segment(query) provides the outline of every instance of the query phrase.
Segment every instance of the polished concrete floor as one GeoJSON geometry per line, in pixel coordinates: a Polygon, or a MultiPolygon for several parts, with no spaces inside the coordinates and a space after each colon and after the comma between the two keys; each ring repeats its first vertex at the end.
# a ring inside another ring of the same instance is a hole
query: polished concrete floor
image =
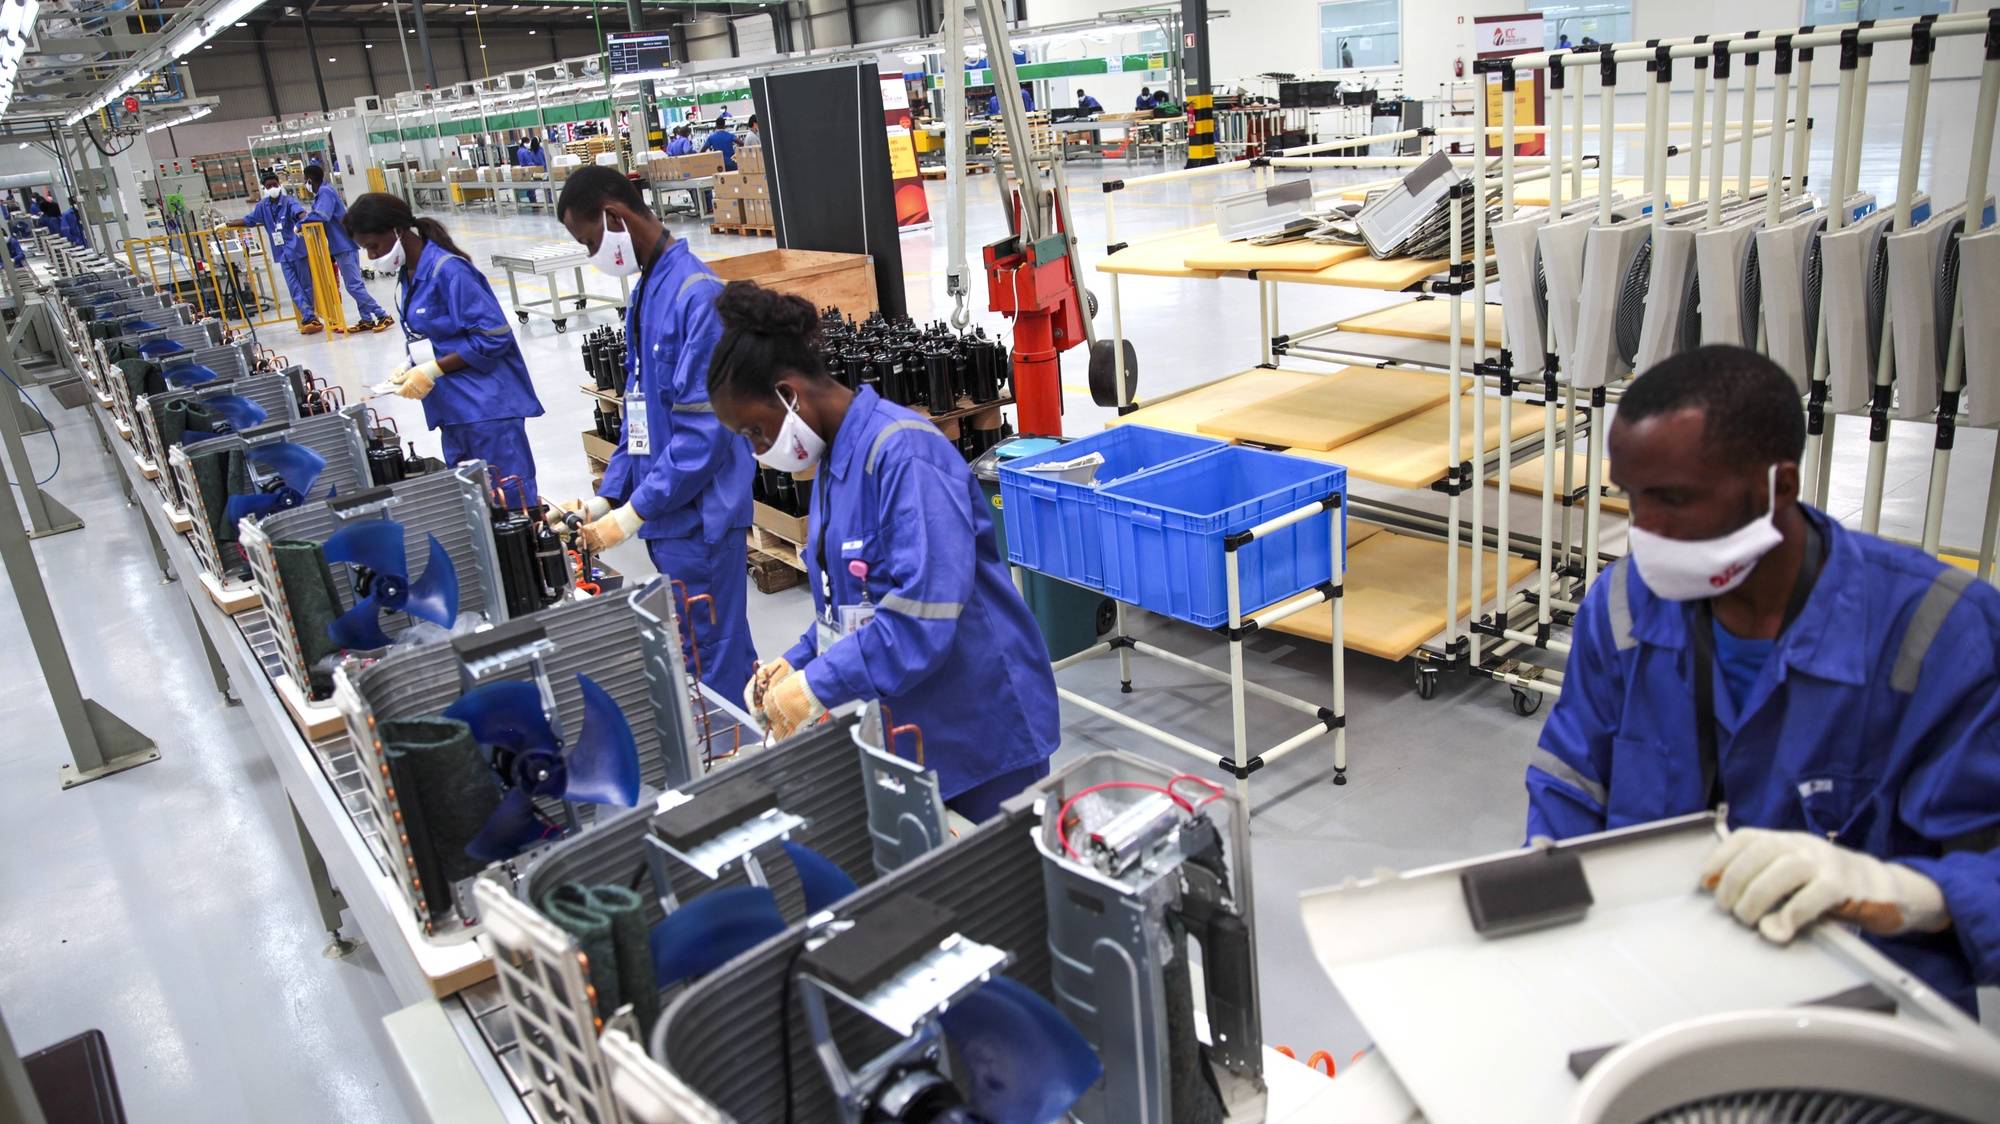
{"type": "MultiPolygon", "coordinates": [[[[160,586],[134,512],[124,507],[83,411],[62,412],[39,390],[33,397],[53,413],[64,461],[51,490],[86,519],[87,529],[37,544],[83,689],[155,737],[162,761],[67,793],[56,784],[64,747],[43,690],[15,690],[0,697],[0,804],[15,841],[0,852],[0,1000],[17,1044],[30,1050],[91,1026],[105,1029],[134,1119],[388,1121],[404,1117],[379,1021],[395,1004],[366,947],[344,960],[328,960],[284,795],[246,720],[214,693],[180,589],[160,586]]],[[[1255,859],[1264,1020],[1269,1041],[1345,1057],[1367,1041],[1311,957],[1295,905],[1298,892],[1385,868],[1402,869],[1509,847],[1519,842],[1525,802],[1520,778],[1542,719],[1514,716],[1505,688],[1449,677],[1437,699],[1417,699],[1406,666],[1354,656],[1347,661],[1352,783],[1334,787],[1324,745],[1300,751],[1254,777],[1255,859]]],[[[1258,360],[1256,288],[1244,283],[1139,279],[1122,285],[1124,326],[1140,348],[1144,397],[1252,366],[1258,360]]],[[[591,425],[578,351],[587,328],[613,320],[601,312],[574,319],[563,336],[540,320],[518,332],[547,414],[528,423],[547,497],[584,495],[589,480],[577,434],[591,425]]],[[[1064,685],[1205,744],[1229,744],[1227,690],[1160,661],[1140,661],[1135,695],[1120,696],[1112,660],[1065,671],[1064,685]]],[[[356,393],[405,365],[401,333],[301,340],[289,327],[265,330],[266,342],[356,393]]],[[[1116,195],[1120,240],[1207,220],[1219,179],[1116,195]]],[[[1920,527],[1930,456],[1929,428],[1899,425],[1892,439],[1884,531],[1912,538],[1920,527]]],[[[1300,695],[1324,695],[1329,653],[1324,646],[1266,633],[1247,645],[1251,678],[1300,695]]],[[[1946,542],[1977,545],[1993,443],[1988,432],[1961,433],[1946,513],[1946,542]]],[[[440,215],[476,260],[564,236],[549,216],[440,215]]],[[[935,227],[902,239],[911,311],[922,320],[945,315],[943,232],[935,227]]],[[[1300,287],[1283,295],[1287,326],[1321,323],[1388,303],[1382,295],[1300,287]]],[[[758,650],[779,651],[806,622],[805,594],[750,595],[758,650]]],[[[1856,419],[1842,419],[1831,508],[1845,519],[1859,513],[1865,430],[1856,419]]],[[[1076,708],[1065,708],[1065,756],[1113,747],[1163,756],[1166,752],[1076,708]]],[[[1071,168],[1086,262],[1102,257],[1105,199],[1096,181],[1129,169],[1071,168]]],[[[38,681],[13,598],[0,599],[0,671],[19,684],[38,681]]],[[[1868,180],[1885,193],[1893,185],[1894,109],[1885,100],[1870,114],[1868,180]]],[[[1139,625],[1147,639],[1220,665],[1226,653],[1212,634],[1158,619],[1139,625]]],[[[999,235],[1003,213],[992,179],[974,178],[967,239],[974,248],[999,235]]],[[[1086,433],[1107,415],[1089,402],[1080,354],[1063,361],[1068,429],[1086,433]]],[[[769,240],[724,236],[682,219],[672,227],[707,258],[767,248],[769,240]]],[[[1248,712],[1251,744],[1270,744],[1297,727],[1292,713],[1253,700],[1248,712]]],[[[436,450],[412,403],[378,402],[425,449],[436,450]]],[[[625,546],[612,559],[634,573],[651,572],[641,552],[625,546]]],[[[978,312],[990,331],[1006,332],[1005,320],[978,312]]],[[[1109,283],[1094,274],[1089,284],[1108,302],[1109,283]]],[[[45,439],[30,439],[46,471],[45,439]]]]}

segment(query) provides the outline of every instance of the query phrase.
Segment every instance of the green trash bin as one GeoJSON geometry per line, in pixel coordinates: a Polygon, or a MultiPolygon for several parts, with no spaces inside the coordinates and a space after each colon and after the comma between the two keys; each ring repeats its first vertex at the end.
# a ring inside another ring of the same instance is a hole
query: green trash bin
{"type": "MultiPolygon", "coordinates": [[[[1111,625],[1113,605],[1103,594],[1030,570],[1022,569],[1021,589],[1025,600],[1040,628],[1052,661],[1059,660],[1089,647],[1111,625]]],[[[1002,461],[1043,451],[1064,439],[1043,437],[1016,437],[995,446],[976,459],[971,466],[979,481],[993,521],[998,548],[1003,559],[1007,553],[1007,535],[999,482],[999,465],[1002,461]]]]}

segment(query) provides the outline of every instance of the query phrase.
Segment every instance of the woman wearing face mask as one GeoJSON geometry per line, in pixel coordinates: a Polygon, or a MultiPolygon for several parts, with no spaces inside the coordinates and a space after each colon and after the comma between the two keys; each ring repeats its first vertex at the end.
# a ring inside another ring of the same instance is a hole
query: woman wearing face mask
{"type": "Polygon", "coordinates": [[[308,217],[308,209],[297,199],[283,192],[277,172],[266,172],[261,179],[262,195],[245,217],[223,224],[230,227],[260,226],[265,229],[271,252],[278,262],[294,304],[301,334],[312,335],[325,330],[316,314],[309,263],[298,225],[308,217]]]}
{"type": "Polygon", "coordinates": [[[635,535],[643,540],[658,571],[684,584],[690,597],[709,595],[714,616],[702,608],[690,613],[704,681],[726,697],[737,697],[750,675],[755,653],[747,621],[747,535],[751,520],[751,464],[748,451],[718,423],[705,388],[711,351],[722,330],[714,308],[723,283],[684,243],[672,238],[626,177],[609,167],[583,168],[564,182],[556,213],[600,271],[622,279],[643,272],[630,295],[626,318],[627,377],[622,400],[623,430],[595,498],[578,506],[589,521],[582,533],[601,550],[635,535]]]}
{"type": "Polygon", "coordinates": [[[788,472],[817,468],[804,549],[817,617],[780,661],[758,667],[749,701],[767,715],[774,733],[783,738],[832,707],[856,700],[881,700],[897,724],[915,724],[949,807],[976,822],[993,814],[1001,802],[1046,775],[1061,734],[1054,682],[1043,640],[999,553],[979,487],[957,449],[928,419],[881,399],[871,387],[853,392],[827,374],[816,347],[820,320],[808,301],[740,282],[729,284],[717,306],[725,329],[708,375],[709,398],[723,424],[749,441],[761,464],[788,472]]]}
{"type": "Polygon", "coordinates": [[[344,227],[377,271],[397,274],[399,312],[407,340],[429,339],[434,357],[419,364],[405,344],[410,366],[391,379],[399,396],[422,401],[428,427],[438,431],[447,464],[475,458],[488,463],[490,480],[519,476],[530,504],[538,501],[534,460],[525,430],[525,419],[543,413],[513,331],[487,280],[435,219],[416,217],[401,197],[371,192],[356,199],[346,211],[344,227]]]}

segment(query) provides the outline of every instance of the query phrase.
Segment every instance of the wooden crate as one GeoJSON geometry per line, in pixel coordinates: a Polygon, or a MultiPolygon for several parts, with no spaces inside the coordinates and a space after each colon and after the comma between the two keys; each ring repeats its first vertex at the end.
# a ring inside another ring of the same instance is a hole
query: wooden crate
{"type": "Polygon", "coordinates": [[[871,255],[780,248],[718,259],[707,263],[724,281],[749,280],[769,288],[803,297],[821,309],[832,307],[859,321],[879,308],[871,255]]]}
{"type": "Polygon", "coordinates": [[[802,572],[784,560],[753,548],[749,554],[748,568],[751,580],[760,592],[768,594],[795,587],[803,580],[802,572]]]}

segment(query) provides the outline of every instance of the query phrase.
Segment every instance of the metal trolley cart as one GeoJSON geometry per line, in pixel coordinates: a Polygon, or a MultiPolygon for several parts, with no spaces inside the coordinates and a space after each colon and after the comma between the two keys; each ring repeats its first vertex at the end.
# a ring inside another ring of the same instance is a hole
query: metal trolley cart
{"type": "Polygon", "coordinates": [[[1346,759],[1341,599],[1346,539],[1345,470],[1337,466],[1139,426],[1126,426],[1001,464],[1001,482],[1010,562],[1106,594],[1117,603],[1114,634],[1054,664],[1057,671],[1108,653],[1118,654],[1122,687],[1131,691],[1133,653],[1152,656],[1229,684],[1231,691],[1233,749],[1224,755],[1060,687],[1061,699],[1233,774],[1246,797],[1248,776],[1307,742],[1332,734],[1335,784],[1345,784],[1346,759]],[[1332,608],[1331,693],[1325,703],[1299,699],[1245,680],[1242,645],[1249,634],[1324,603],[1332,608]],[[1128,604],[1221,633],[1229,642],[1230,664],[1227,672],[1132,637],[1126,628],[1128,604]],[[1258,754],[1249,753],[1246,727],[1246,693],[1313,716],[1312,725],[1258,754]],[[1037,469],[1071,464],[1093,455],[1103,458],[1089,484],[1037,469]]]}
{"type": "Polygon", "coordinates": [[[512,307],[520,323],[526,325],[531,315],[552,319],[558,334],[566,331],[570,311],[582,312],[594,304],[620,309],[626,308],[630,296],[628,280],[620,279],[621,297],[615,298],[590,294],[586,289],[583,270],[588,261],[588,254],[575,243],[550,242],[523,251],[496,254],[490,259],[493,266],[505,270],[512,307]],[[518,289],[519,274],[545,279],[547,297],[540,300],[523,300],[518,289]],[[560,290],[559,275],[566,270],[574,271],[577,292],[573,295],[564,295],[560,290]]]}

